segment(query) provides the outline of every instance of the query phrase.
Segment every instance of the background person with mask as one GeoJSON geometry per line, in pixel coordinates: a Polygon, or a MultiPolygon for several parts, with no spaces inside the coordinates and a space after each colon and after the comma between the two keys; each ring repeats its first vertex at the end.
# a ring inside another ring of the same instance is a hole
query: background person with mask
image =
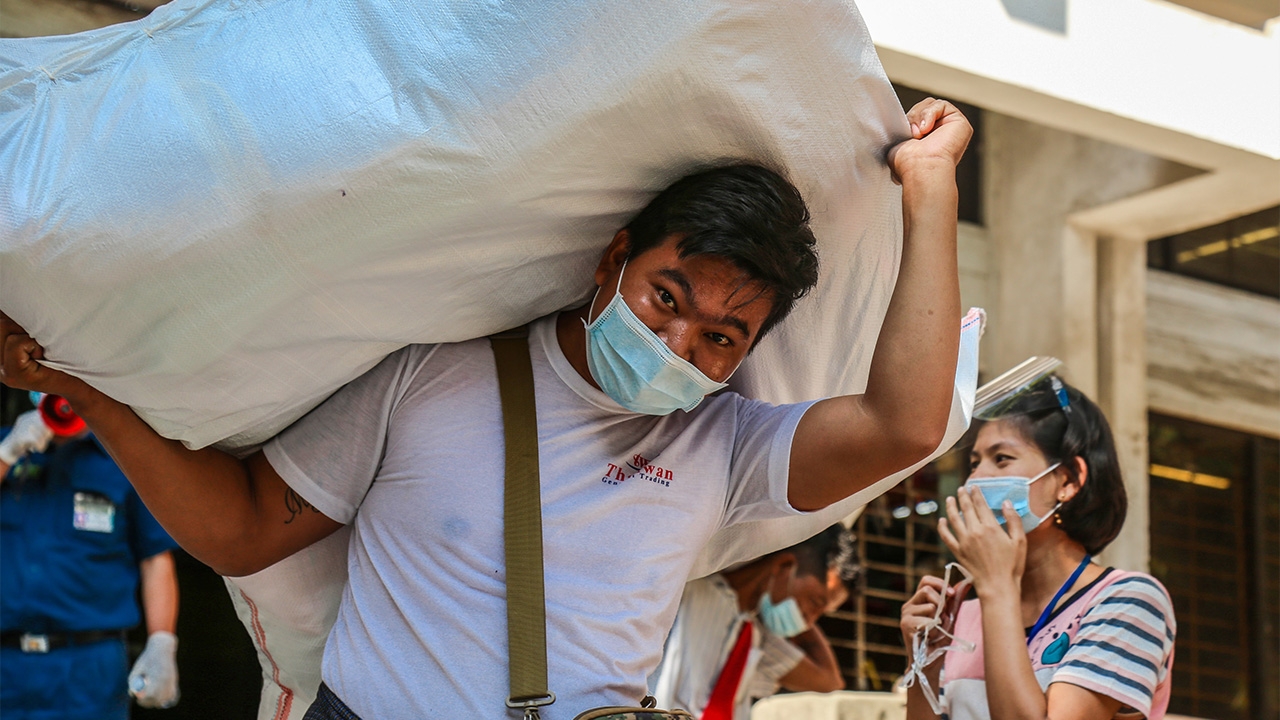
{"type": "Polygon", "coordinates": [[[826,536],[828,564],[825,589],[821,592],[810,579],[798,573],[793,574],[787,595],[795,598],[807,626],[805,630],[789,639],[791,647],[799,647],[808,658],[821,667],[815,672],[808,664],[794,661],[794,650],[768,645],[761,657],[760,668],[744,691],[752,703],[772,696],[782,689],[794,692],[831,692],[845,688],[844,679],[826,636],[817,622],[822,615],[836,611],[846,603],[861,571],[856,561],[856,540],[854,534],[842,524],[836,524],[821,533],[826,536]],[[824,662],[829,656],[832,664],[824,662]]]}
{"type": "Polygon", "coordinates": [[[775,693],[779,685],[793,691],[827,692],[844,689],[843,678],[831,647],[815,622],[829,606],[827,582],[830,568],[840,559],[839,535],[848,531],[837,524],[805,542],[765,556],[743,566],[687,583],[660,665],[651,678],[651,689],[660,707],[681,707],[706,720],[747,720],[753,700],[775,693]]]}
{"type": "Polygon", "coordinates": [[[979,598],[961,602],[968,582],[947,587],[941,578],[926,576],[902,610],[901,628],[908,650],[944,604],[941,627],[928,632],[928,652],[951,643],[943,662],[909,668],[908,720],[925,720],[944,715],[956,720],[1043,718],[1102,720],[1119,717],[1163,718],[1169,697],[1176,625],[1171,602],[1163,586],[1148,574],[1101,567],[1091,559],[1118,535],[1126,514],[1126,497],[1109,425],[1096,404],[1052,375],[1016,398],[978,428],[970,456],[970,478],[954,498],[947,498],[947,517],[939,521],[939,534],[969,576],[979,598]]]}
{"type": "Polygon", "coordinates": [[[128,717],[132,693],[142,707],[169,707],[178,701],[175,630],[178,606],[178,589],[171,549],[176,546],[143,505],[128,481],[87,428],[57,438],[35,410],[19,415],[12,429],[0,429],[0,715],[7,720],[121,720],[128,717]],[[143,601],[148,639],[144,650],[130,671],[124,633],[139,622],[138,591],[143,601]]]}

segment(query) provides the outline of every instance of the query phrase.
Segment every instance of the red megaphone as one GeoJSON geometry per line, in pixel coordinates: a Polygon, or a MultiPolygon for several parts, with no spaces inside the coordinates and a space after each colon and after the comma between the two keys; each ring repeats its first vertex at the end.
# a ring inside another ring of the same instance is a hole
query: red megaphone
{"type": "Polygon", "coordinates": [[[76,414],[67,400],[60,396],[46,394],[40,401],[38,410],[43,421],[56,437],[70,437],[82,433],[87,427],[86,422],[76,414]]]}

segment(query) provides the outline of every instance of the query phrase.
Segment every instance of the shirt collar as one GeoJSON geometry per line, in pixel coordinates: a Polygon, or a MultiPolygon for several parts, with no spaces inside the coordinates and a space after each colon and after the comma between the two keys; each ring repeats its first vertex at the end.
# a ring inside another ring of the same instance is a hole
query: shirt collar
{"type": "Polygon", "coordinates": [[[540,348],[553,370],[563,383],[585,401],[598,408],[613,414],[634,416],[639,415],[624,408],[602,391],[592,385],[580,375],[568,360],[560,345],[556,330],[559,313],[553,313],[534,322],[530,330],[536,345],[540,348]]]}

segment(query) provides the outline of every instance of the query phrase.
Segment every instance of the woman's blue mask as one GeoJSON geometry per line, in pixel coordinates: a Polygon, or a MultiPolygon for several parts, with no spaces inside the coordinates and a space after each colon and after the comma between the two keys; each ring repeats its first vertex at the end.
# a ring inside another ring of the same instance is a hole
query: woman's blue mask
{"type": "Polygon", "coordinates": [[[1005,500],[1009,500],[1022,520],[1024,532],[1030,532],[1060,508],[1061,502],[1043,516],[1034,515],[1029,506],[1029,486],[1061,465],[1055,462],[1033,478],[1019,477],[995,477],[971,478],[966,482],[965,487],[980,490],[987,505],[991,508],[1000,524],[1005,525],[1005,519],[1002,512],[1002,505],[1005,500]]]}
{"type": "Polygon", "coordinates": [[[677,355],[651,330],[635,316],[620,294],[621,275],[612,301],[590,324],[585,321],[588,370],[602,391],[624,408],[637,413],[652,415],[666,415],[678,409],[689,411],[695,408],[706,395],[726,387],[724,383],[713,381],[692,364],[677,355]]]}

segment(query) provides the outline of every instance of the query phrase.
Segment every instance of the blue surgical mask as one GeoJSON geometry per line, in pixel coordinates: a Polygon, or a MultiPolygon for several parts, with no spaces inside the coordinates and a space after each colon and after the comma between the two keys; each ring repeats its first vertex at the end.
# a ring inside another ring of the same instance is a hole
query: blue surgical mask
{"type": "Polygon", "coordinates": [[[1043,516],[1034,515],[1029,506],[1029,489],[1031,484],[1042,478],[1058,467],[1061,463],[1054,463],[1033,478],[1019,477],[996,477],[970,478],[964,487],[980,489],[986,503],[993,511],[999,523],[1004,526],[1005,520],[1002,511],[1002,503],[1008,499],[1022,520],[1024,532],[1031,532],[1061,507],[1060,502],[1043,516]]]}
{"type": "Polygon", "coordinates": [[[638,319],[623,299],[618,288],[603,312],[589,323],[585,323],[588,366],[592,376],[603,392],[623,407],[633,412],[651,415],[666,415],[678,409],[689,411],[695,408],[706,395],[724,388],[726,384],[713,381],[692,364],[677,355],[651,330],[638,319]]]}
{"type": "Polygon", "coordinates": [[[775,635],[785,638],[793,637],[807,630],[807,624],[796,600],[790,597],[777,604],[773,603],[770,593],[766,592],[762,597],[758,608],[760,619],[768,630],[775,635]]]}

